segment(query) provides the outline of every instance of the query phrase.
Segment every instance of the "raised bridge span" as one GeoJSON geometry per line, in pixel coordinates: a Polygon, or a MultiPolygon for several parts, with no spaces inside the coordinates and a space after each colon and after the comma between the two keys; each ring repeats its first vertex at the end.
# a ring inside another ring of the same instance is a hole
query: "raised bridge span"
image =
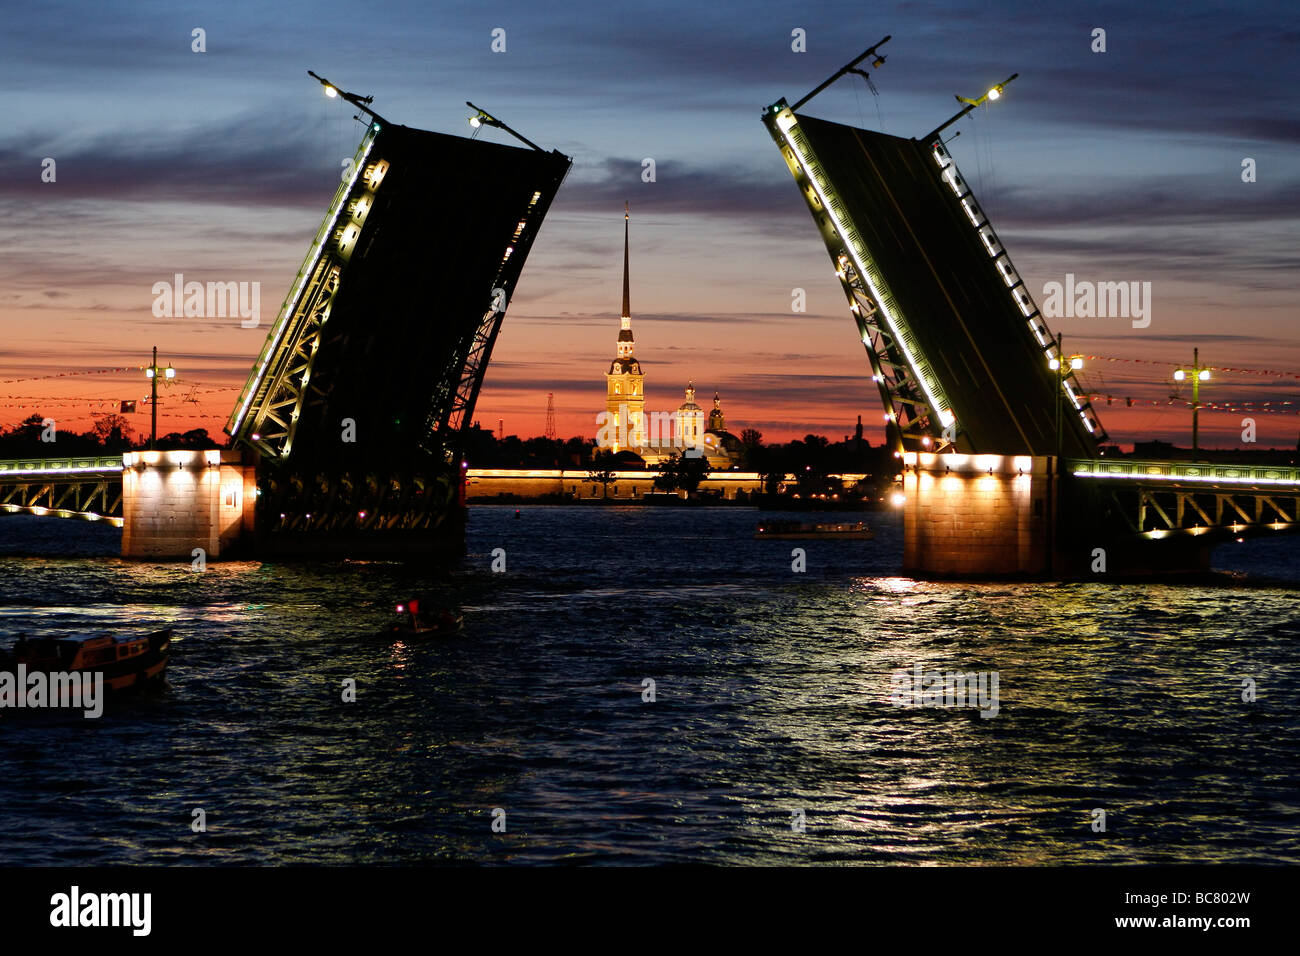
{"type": "Polygon", "coordinates": [[[982,101],[973,101],[951,121],[918,138],[898,137],[812,116],[798,107],[874,54],[888,36],[792,106],[783,97],[761,113],[829,256],[881,398],[890,440],[902,462],[906,502],[904,570],[943,575],[1073,575],[1101,570],[1166,571],[1207,569],[1210,543],[1229,534],[1294,531],[1300,502],[1300,476],[1294,468],[1104,458],[1105,430],[1019,271],[940,134],[982,101]]]}
{"type": "Polygon", "coordinates": [[[0,462],[0,511],[108,521],[124,528],[123,553],[138,557],[185,557],[198,545],[214,557],[224,552],[363,557],[455,551],[464,545],[460,438],[471,417],[497,336],[531,248],[572,161],[557,151],[544,151],[483,112],[479,114],[528,144],[522,147],[414,129],[389,122],[366,108],[367,101],[336,90],[370,117],[346,177],[338,187],[226,424],[230,447],[219,451],[138,451],[111,458],[55,458],[0,462]]]}

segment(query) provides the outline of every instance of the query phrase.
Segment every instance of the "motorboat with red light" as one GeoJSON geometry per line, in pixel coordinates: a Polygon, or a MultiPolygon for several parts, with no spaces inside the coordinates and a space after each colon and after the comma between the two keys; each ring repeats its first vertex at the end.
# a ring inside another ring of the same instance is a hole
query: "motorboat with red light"
{"type": "Polygon", "coordinates": [[[385,633],[390,635],[428,637],[449,636],[459,633],[463,628],[463,614],[458,610],[450,608],[425,608],[422,600],[417,598],[397,603],[395,610],[399,617],[397,621],[393,622],[385,633]]]}

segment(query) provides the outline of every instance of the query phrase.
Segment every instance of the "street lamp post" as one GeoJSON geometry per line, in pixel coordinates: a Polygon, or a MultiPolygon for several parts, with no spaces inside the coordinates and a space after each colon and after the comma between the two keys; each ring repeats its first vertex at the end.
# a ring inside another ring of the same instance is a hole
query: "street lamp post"
{"type": "Polygon", "coordinates": [[[1083,368],[1083,356],[1078,354],[1066,357],[1062,350],[1063,336],[1058,333],[1056,343],[1058,356],[1049,360],[1049,367],[1055,374],[1057,380],[1055,410],[1056,428],[1056,454],[1058,463],[1061,455],[1062,437],[1062,394],[1065,388],[1065,382],[1073,372],[1083,368]]]}
{"type": "Polygon", "coordinates": [[[1199,445],[1198,437],[1199,397],[1199,383],[1210,379],[1210,369],[1201,367],[1199,363],[1199,349],[1194,347],[1194,361],[1191,369],[1177,368],[1174,373],[1174,379],[1179,382],[1184,381],[1190,372],[1192,379],[1192,404],[1193,414],[1192,449],[1194,454],[1198,451],[1199,445]]]}
{"type": "Polygon", "coordinates": [[[1056,525],[1058,520],[1060,484],[1063,473],[1061,466],[1062,438],[1062,394],[1065,388],[1065,382],[1073,372],[1083,368],[1083,357],[1078,354],[1066,357],[1062,350],[1063,336],[1058,333],[1056,340],[1056,357],[1049,359],[1049,368],[1053,373],[1056,385],[1055,415],[1056,423],[1056,456],[1054,466],[1049,472],[1049,487],[1050,509],[1048,521],[1048,552],[1051,571],[1055,574],[1057,538],[1056,525]]]}
{"type": "Polygon", "coordinates": [[[169,364],[166,368],[160,369],[157,362],[157,347],[153,346],[153,363],[145,370],[151,384],[151,427],[150,450],[156,449],[158,385],[159,373],[169,382],[175,377],[175,369],[169,364]]]}

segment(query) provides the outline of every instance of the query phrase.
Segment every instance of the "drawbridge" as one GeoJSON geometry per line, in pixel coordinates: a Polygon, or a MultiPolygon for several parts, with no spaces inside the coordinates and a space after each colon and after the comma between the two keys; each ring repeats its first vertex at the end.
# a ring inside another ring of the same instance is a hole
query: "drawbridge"
{"type": "Polygon", "coordinates": [[[212,511],[225,530],[249,527],[258,553],[385,555],[463,547],[461,440],[471,418],[496,339],[534,241],[572,162],[563,153],[544,150],[480,109],[470,125],[499,127],[524,145],[496,143],[396,125],[370,109],[371,98],[349,94],[317,76],[328,94],[353,104],[366,128],[225,425],[231,446],[222,454],[139,452],[112,459],[0,461],[0,510],[126,522],[150,520],[148,501],[124,508],[122,499],[164,494],[176,540],[143,553],[182,552],[185,536],[205,538],[211,528],[193,529],[177,517],[174,496],[201,486],[221,487],[219,504],[195,503],[194,512],[212,511]],[[135,478],[174,465],[177,471],[224,476],[164,489],[135,478]],[[255,517],[245,513],[240,467],[255,472],[255,517]]]}
{"type": "Polygon", "coordinates": [[[1286,466],[1228,466],[1106,459],[1101,451],[1107,435],[1066,354],[941,135],[953,123],[990,100],[998,99],[1016,74],[965,106],[957,115],[925,135],[908,139],[811,116],[802,107],[837,79],[882,66],[885,37],[793,105],[783,98],[764,109],[762,118],[816,226],[848,305],[882,402],[889,440],[903,463],[911,520],[925,501],[935,474],[952,492],[933,505],[934,538],[957,570],[963,563],[953,556],[1001,523],[1022,523],[1019,547],[1054,553],[1085,543],[1221,539],[1228,535],[1295,530],[1300,500],[1300,472],[1286,466]],[[1006,478],[1006,501],[993,505],[1000,492],[999,479],[1006,478]]]}
{"type": "Polygon", "coordinates": [[[289,550],[317,551],[320,538],[358,554],[358,541],[382,536],[385,553],[405,534],[416,547],[459,513],[455,502],[461,486],[460,435],[469,423],[495,341],[530,250],[571,161],[559,152],[500,144],[397,126],[366,110],[371,120],[353,159],[351,177],[340,185],[225,427],[233,446],[256,454],[259,472],[258,535],[289,550]]]}

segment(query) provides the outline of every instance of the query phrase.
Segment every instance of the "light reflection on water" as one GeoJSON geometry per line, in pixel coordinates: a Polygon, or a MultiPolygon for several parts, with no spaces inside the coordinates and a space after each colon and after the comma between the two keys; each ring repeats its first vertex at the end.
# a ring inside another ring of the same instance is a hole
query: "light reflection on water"
{"type": "MultiPolygon", "coordinates": [[[[752,540],[756,512],[730,509],[528,508],[475,508],[466,563],[451,575],[387,562],[297,565],[211,563],[208,571],[117,561],[107,529],[48,519],[0,518],[0,551],[23,550],[25,534],[81,554],[62,558],[0,558],[0,635],[175,625],[178,639],[168,692],[122,706],[93,726],[0,718],[0,846],[7,862],[421,862],[1047,863],[1296,860],[1300,612],[1294,583],[1266,587],[1075,584],[1050,586],[912,581],[897,574],[900,537],[896,515],[870,516],[879,533],[873,542],[806,542],[808,573],[791,573],[789,543],[752,540]],[[918,662],[928,668],[999,672],[1001,713],[989,720],[965,709],[901,709],[891,705],[889,676],[918,662]],[[467,609],[464,635],[438,643],[377,638],[396,600],[426,589],[467,609]],[[189,833],[191,807],[208,809],[210,833],[189,833]],[[509,573],[488,572],[493,547],[507,548],[509,573]],[[1108,833],[1090,832],[1092,808],[1108,809],[1108,833]],[[492,808],[507,810],[508,833],[490,832],[492,808]],[[1241,703],[1242,678],[1257,680],[1259,700],[1241,703]],[[341,703],[344,680],[356,680],[357,703],[341,703]],[[806,813],[807,832],[791,831],[794,810],[806,813]],[[655,680],[656,702],[642,702],[644,679],[655,680]]],[[[1297,541],[1289,538],[1224,552],[1225,565],[1245,572],[1295,574],[1297,541]]]]}

